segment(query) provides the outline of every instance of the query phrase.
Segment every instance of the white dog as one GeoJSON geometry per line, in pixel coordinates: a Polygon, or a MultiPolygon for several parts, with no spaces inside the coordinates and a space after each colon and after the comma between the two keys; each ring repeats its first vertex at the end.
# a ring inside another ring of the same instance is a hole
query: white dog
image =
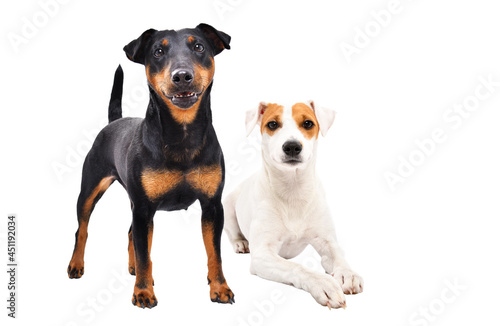
{"type": "Polygon", "coordinates": [[[263,168],[244,182],[224,200],[225,222],[225,230],[237,253],[251,253],[251,273],[266,279],[292,285],[308,292],[322,305],[331,308],[345,308],[345,294],[356,294],[363,291],[363,279],[349,267],[337,242],[333,223],[328,209],[324,192],[315,170],[317,137],[320,131],[324,137],[335,119],[335,111],[323,108],[316,108],[311,100],[308,105],[300,102],[288,108],[277,104],[261,103],[258,109],[247,112],[246,121],[247,137],[256,125],[260,126],[262,142],[263,168]],[[327,274],[320,273],[310,270],[299,264],[286,260],[296,256],[303,251],[310,243],[320,255],[322,264],[327,274]]]}

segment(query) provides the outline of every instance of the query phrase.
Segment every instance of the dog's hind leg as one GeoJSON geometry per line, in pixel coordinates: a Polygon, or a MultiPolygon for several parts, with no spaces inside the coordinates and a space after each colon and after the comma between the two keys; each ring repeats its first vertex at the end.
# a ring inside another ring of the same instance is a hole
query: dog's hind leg
{"type": "Polygon", "coordinates": [[[226,198],[223,203],[224,209],[224,229],[236,253],[250,253],[248,241],[242,233],[237,219],[235,206],[240,193],[240,189],[238,188],[230,194],[226,198]]]}
{"type": "Polygon", "coordinates": [[[103,169],[101,165],[96,167],[89,155],[84,164],[82,179],[81,191],[78,199],[77,206],[78,229],[75,235],[75,244],[73,254],[67,270],[69,278],[80,278],[84,273],[84,253],[88,234],[87,232],[90,216],[96,204],[103,194],[116,178],[110,173],[101,173],[107,169],[103,169]]]}

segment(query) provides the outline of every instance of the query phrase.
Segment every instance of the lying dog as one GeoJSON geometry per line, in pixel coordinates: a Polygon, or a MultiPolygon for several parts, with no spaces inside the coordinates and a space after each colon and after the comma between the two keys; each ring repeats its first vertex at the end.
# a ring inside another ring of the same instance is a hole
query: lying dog
{"type": "Polygon", "coordinates": [[[258,109],[247,112],[246,123],[247,136],[259,124],[262,137],[263,168],[244,182],[224,200],[225,222],[225,230],[237,253],[251,253],[251,272],[263,278],[292,285],[308,292],[322,305],[332,308],[346,307],[344,294],[357,294],[363,291],[363,280],[359,275],[353,272],[345,260],[337,242],[333,223],[328,209],[324,192],[315,170],[317,137],[320,131],[324,137],[335,119],[334,111],[323,108],[316,108],[311,100],[309,106],[300,102],[290,107],[261,103],[258,109]],[[308,244],[312,245],[321,257],[322,266],[328,274],[317,273],[287,259],[297,256],[308,244]]]}
{"type": "Polygon", "coordinates": [[[87,229],[91,213],[97,202],[110,185],[116,180],[127,190],[132,206],[133,221],[129,233],[129,273],[136,276],[132,304],[143,308],[156,306],[157,300],[153,290],[152,263],[150,258],[153,230],[153,217],[157,210],[173,210],[186,209],[198,199],[202,209],[202,232],[208,258],[208,278],[211,300],[220,303],[234,303],[234,296],[227,284],[222,271],[220,252],[220,239],[223,228],[223,211],[221,196],[224,183],[224,159],[211,121],[210,94],[214,69],[214,56],[229,48],[230,36],[205,24],[201,24],[192,29],[157,31],[153,29],[145,31],[141,36],[124,47],[128,59],[145,66],[150,94],[150,99],[145,119],[133,118],[121,118],[121,105],[123,74],[120,66],[116,73],[109,109],[109,124],[100,132],[86,158],[83,167],[81,191],[77,202],[78,227],[73,255],[67,271],[70,278],[80,278],[84,272],[84,254],[87,237],[87,229]]]}

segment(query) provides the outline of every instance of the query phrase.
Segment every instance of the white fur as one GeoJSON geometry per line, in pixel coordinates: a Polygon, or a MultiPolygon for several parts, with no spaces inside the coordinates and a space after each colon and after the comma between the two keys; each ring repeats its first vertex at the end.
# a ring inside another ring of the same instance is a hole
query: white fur
{"type": "MultiPolygon", "coordinates": [[[[292,285],[308,292],[322,305],[334,308],[345,307],[345,294],[355,294],[363,291],[363,279],[349,267],[337,242],[333,223],[326,202],[325,194],[315,170],[317,140],[313,137],[310,141],[301,133],[291,115],[291,107],[284,108],[282,120],[284,126],[271,136],[264,132],[262,139],[263,168],[245,181],[224,200],[225,222],[225,230],[236,252],[241,253],[251,252],[251,272],[263,278],[292,285]],[[286,260],[300,254],[309,243],[320,254],[322,265],[327,274],[318,273],[296,263],[286,260]],[[298,140],[304,145],[301,154],[302,163],[292,166],[282,162],[283,154],[282,145],[288,140],[298,140]]],[[[315,111],[320,127],[320,131],[324,136],[334,120],[335,114],[332,110],[315,108],[314,103],[310,102],[310,107],[315,111]]],[[[260,125],[266,104],[262,102],[258,109],[247,113],[246,129],[248,135],[256,125],[260,125]]]]}

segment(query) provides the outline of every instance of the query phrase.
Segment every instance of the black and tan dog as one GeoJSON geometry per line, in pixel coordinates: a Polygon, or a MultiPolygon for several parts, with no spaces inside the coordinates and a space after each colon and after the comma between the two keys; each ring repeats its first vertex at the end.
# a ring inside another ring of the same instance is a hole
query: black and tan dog
{"type": "Polygon", "coordinates": [[[132,206],[133,219],[129,234],[129,272],[136,277],[132,304],[141,307],[153,307],[158,303],[153,290],[152,263],[150,258],[153,230],[153,217],[157,210],[175,210],[186,209],[198,199],[202,209],[202,232],[208,258],[208,278],[211,300],[220,303],[234,303],[234,296],[227,284],[221,267],[220,240],[223,227],[223,208],[221,204],[221,195],[224,183],[224,159],[212,123],[210,104],[210,94],[214,72],[214,56],[229,48],[230,36],[206,24],[201,24],[192,29],[156,31],[152,28],[124,47],[127,57],[134,62],[145,65],[150,93],[150,99],[145,119],[133,118],[121,118],[121,102],[123,82],[123,72],[120,66],[116,72],[109,110],[109,124],[100,132],[86,158],[83,167],[81,191],[77,202],[78,227],[73,255],[68,268],[69,278],[80,278],[84,272],[84,255],[89,219],[95,205],[109,186],[116,180],[127,190],[132,206]]]}

